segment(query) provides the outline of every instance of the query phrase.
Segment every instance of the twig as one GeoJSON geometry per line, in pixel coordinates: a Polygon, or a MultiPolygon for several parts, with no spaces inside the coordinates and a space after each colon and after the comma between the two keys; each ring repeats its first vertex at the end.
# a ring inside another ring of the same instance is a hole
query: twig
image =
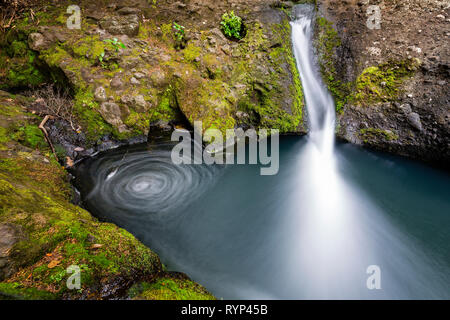
{"type": "Polygon", "coordinates": [[[48,135],[47,131],[44,126],[48,120],[52,118],[51,116],[47,115],[46,115],[42,121],[39,126],[39,130],[40,128],[44,134],[45,138],[51,149],[57,161],[59,161],[57,156],[53,145],[48,135]]]}

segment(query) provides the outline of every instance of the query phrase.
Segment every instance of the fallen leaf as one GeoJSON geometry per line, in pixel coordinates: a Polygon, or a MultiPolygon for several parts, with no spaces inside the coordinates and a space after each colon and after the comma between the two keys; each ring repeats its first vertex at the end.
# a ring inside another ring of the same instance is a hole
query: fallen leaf
{"type": "Polygon", "coordinates": [[[89,248],[92,249],[97,249],[102,247],[104,245],[102,244],[94,244],[89,248]]]}
{"type": "Polygon", "coordinates": [[[74,165],[74,161],[69,157],[67,155],[66,160],[66,162],[68,167],[72,167],[74,165]]]}
{"type": "Polygon", "coordinates": [[[60,261],[58,260],[52,260],[48,265],[47,267],[51,269],[59,265],[60,261]]]}

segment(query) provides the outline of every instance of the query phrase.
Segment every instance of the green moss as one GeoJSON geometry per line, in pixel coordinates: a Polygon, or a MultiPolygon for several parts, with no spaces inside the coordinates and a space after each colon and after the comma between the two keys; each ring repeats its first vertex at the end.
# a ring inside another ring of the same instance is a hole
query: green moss
{"type": "Polygon", "coordinates": [[[47,147],[47,143],[42,132],[37,125],[27,125],[17,129],[12,135],[12,139],[28,147],[35,149],[44,149],[47,147]]]}
{"type": "Polygon", "coordinates": [[[302,85],[297,68],[290,41],[291,28],[288,19],[281,24],[275,24],[271,26],[273,34],[277,37],[276,39],[281,45],[269,49],[261,30],[250,28],[247,34],[249,41],[259,46],[260,50],[268,50],[272,63],[272,67],[277,72],[271,72],[269,77],[263,75],[258,73],[252,73],[252,91],[240,100],[238,104],[238,109],[247,112],[250,116],[250,122],[254,125],[265,128],[277,129],[281,132],[296,132],[302,123],[304,102],[302,85]],[[280,87],[282,84],[280,77],[291,79],[292,83],[289,88],[289,91],[293,102],[290,110],[283,110],[279,105],[280,101],[283,101],[285,92],[280,87]],[[285,64],[288,68],[289,75],[281,66],[285,64]]]}
{"type": "Polygon", "coordinates": [[[201,48],[194,45],[195,44],[189,43],[185,49],[183,51],[184,58],[189,62],[193,62],[195,59],[195,58],[199,57],[199,56],[201,52],[201,48]]]}
{"type": "Polygon", "coordinates": [[[219,78],[221,77],[223,73],[221,65],[221,62],[218,60],[216,55],[210,54],[206,54],[203,58],[203,62],[211,79],[219,78]]]}
{"type": "Polygon", "coordinates": [[[153,21],[149,21],[151,22],[142,23],[139,28],[139,33],[137,37],[144,40],[147,39],[153,35],[154,35],[156,28],[157,30],[156,26],[153,21]]]}
{"type": "Polygon", "coordinates": [[[138,299],[161,300],[215,300],[215,298],[205,290],[205,289],[191,281],[185,280],[167,278],[163,278],[151,283],[144,282],[133,286],[129,289],[129,294],[130,298],[138,299]]]}
{"type": "Polygon", "coordinates": [[[99,139],[103,135],[113,132],[112,126],[106,123],[98,111],[99,107],[98,103],[95,101],[92,88],[78,90],[74,98],[74,112],[82,127],[84,131],[89,142],[93,143],[99,139]]]}
{"type": "Polygon", "coordinates": [[[2,282],[4,283],[0,283],[0,300],[18,299],[21,300],[52,300],[57,298],[58,296],[55,294],[45,291],[38,290],[34,288],[27,288],[23,287],[20,283],[16,282],[8,283],[2,282]]]}
{"type": "Polygon", "coordinates": [[[396,61],[392,61],[375,66],[370,67],[365,69],[357,79],[354,91],[349,99],[349,102],[358,105],[365,106],[379,102],[394,101],[398,96],[402,84],[405,79],[413,75],[420,63],[417,59],[409,59],[411,60],[396,61]]]}
{"type": "Polygon", "coordinates": [[[41,58],[51,67],[59,67],[61,63],[63,61],[71,58],[70,54],[60,46],[56,46],[52,48],[41,52],[40,57],[41,58]]]}
{"type": "MultiPolygon", "coordinates": [[[[13,297],[26,298],[32,288],[53,293],[58,296],[65,292],[69,294],[78,294],[67,289],[65,282],[68,276],[65,270],[69,265],[78,265],[81,269],[82,288],[86,289],[99,284],[102,280],[119,274],[124,277],[132,277],[137,271],[145,273],[159,272],[161,267],[158,257],[126,231],[112,224],[100,223],[91,217],[89,213],[73,205],[68,202],[69,187],[65,179],[64,171],[54,162],[46,164],[24,158],[0,159],[0,222],[20,226],[25,239],[15,244],[11,251],[11,258],[20,271],[7,281],[19,284],[15,289],[13,297]],[[50,266],[51,261],[57,261],[56,265],[50,266]]],[[[0,295],[4,287],[0,287],[0,295]]]]}
{"type": "Polygon", "coordinates": [[[0,144],[4,144],[8,142],[10,139],[10,137],[8,135],[8,130],[6,128],[0,127],[0,144]]]}
{"type": "Polygon", "coordinates": [[[22,41],[14,40],[7,48],[6,50],[9,56],[12,57],[22,57],[26,55],[29,49],[27,43],[24,41],[22,41]]]}
{"type": "Polygon", "coordinates": [[[337,32],[333,27],[332,23],[323,17],[317,17],[316,22],[316,38],[315,45],[319,53],[319,61],[322,77],[328,88],[335,100],[336,110],[338,112],[342,112],[347,100],[351,84],[340,81],[335,67],[334,58],[336,48],[341,46],[341,40],[337,32]]]}
{"type": "Polygon", "coordinates": [[[361,129],[360,131],[360,135],[363,140],[365,143],[369,143],[371,141],[381,139],[387,141],[394,141],[399,139],[399,136],[395,133],[389,130],[385,130],[376,128],[368,128],[366,129],[361,129]]]}
{"type": "Polygon", "coordinates": [[[160,27],[162,34],[162,40],[165,42],[170,42],[170,44],[173,40],[173,31],[171,22],[166,24],[162,24],[160,27]]]}
{"type": "Polygon", "coordinates": [[[108,48],[113,49],[111,44],[108,44],[101,40],[100,40],[98,35],[92,35],[94,36],[89,36],[82,38],[76,42],[72,45],[73,51],[76,56],[88,59],[89,62],[93,64],[97,62],[100,55],[108,48]]]}
{"type": "Polygon", "coordinates": [[[9,57],[3,54],[0,54],[0,64],[4,67],[3,71],[5,82],[4,87],[10,88],[15,87],[36,86],[45,82],[49,78],[46,74],[42,72],[38,65],[38,61],[36,61],[36,53],[28,48],[23,42],[14,41],[13,43],[16,43],[15,47],[11,49],[12,57],[9,57]]]}

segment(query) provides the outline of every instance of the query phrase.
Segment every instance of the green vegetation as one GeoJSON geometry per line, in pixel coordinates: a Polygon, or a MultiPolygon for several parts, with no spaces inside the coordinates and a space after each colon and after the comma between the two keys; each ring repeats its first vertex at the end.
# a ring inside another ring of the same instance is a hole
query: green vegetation
{"type": "Polygon", "coordinates": [[[10,299],[13,300],[17,299],[22,300],[54,300],[58,296],[50,292],[40,290],[33,288],[28,288],[23,286],[17,282],[13,282],[11,283],[0,283],[0,300],[6,300],[10,299]]]}
{"type": "Polygon", "coordinates": [[[242,18],[234,14],[234,11],[232,11],[228,13],[227,12],[222,15],[221,28],[223,32],[227,37],[236,39],[240,39],[245,35],[243,34],[244,28],[244,24],[243,26],[242,18]]]}
{"type": "Polygon", "coordinates": [[[117,37],[112,39],[108,39],[104,40],[104,42],[109,44],[114,48],[116,52],[119,51],[120,48],[125,49],[126,47],[122,42],[118,41],[117,37]]]}
{"type": "Polygon", "coordinates": [[[174,35],[175,39],[175,40],[180,42],[184,40],[185,34],[185,27],[180,25],[175,22],[173,22],[174,35]]]}
{"type": "Polygon", "coordinates": [[[331,22],[321,16],[316,19],[316,28],[317,32],[316,43],[315,43],[319,53],[319,61],[322,77],[328,88],[335,100],[336,110],[338,112],[343,112],[343,107],[347,101],[347,97],[350,90],[350,84],[344,83],[338,79],[338,75],[334,63],[334,55],[337,47],[341,46],[341,40],[338,35],[331,22]]]}
{"type": "Polygon", "coordinates": [[[73,109],[76,116],[84,130],[87,138],[89,142],[93,143],[97,141],[100,137],[113,131],[112,126],[106,123],[97,110],[99,109],[99,105],[94,98],[93,89],[88,87],[87,89],[79,89],[74,98],[75,100],[74,107],[73,109]]]}
{"type": "Polygon", "coordinates": [[[185,60],[189,62],[193,62],[196,58],[200,56],[201,50],[201,48],[194,45],[195,44],[189,43],[185,49],[184,48],[183,53],[185,60]]]}
{"type": "Polygon", "coordinates": [[[364,143],[368,143],[371,141],[380,139],[387,141],[394,141],[399,139],[399,136],[395,133],[390,130],[385,130],[377,128],[368,128],[366,129],[361,129],[360,131],[360,135],[364,142],[364,143]]]}
{"type": "Polygon", "coordinates": [[[349,98],[349,102],[359,105],[364,106],[379,102],[394,101],[398,96],[402,84],[405,79],[412,76],[417,69],[421,62],[416,59],[408,59],[410,60],[396,61],[392,61],[368,68],[363,71],[356,81],[355,90],[349,98]]]}
{"type": "Polygon", "coordinates": [[[27,126],[22,126],[17,129],[12,135],[12,139],[28,147],[35,149],[44,149],[47,147],[47,143],[44,138],[42,131],[38,127],[37,125],[25,125],[27,126]]]}
{"type": "Polygon", "coordinates": [[[0,49],[0,88],[10,88],[17,87],[36,86],[42,84],[48,79],[48,75],[42,71],[39,60],[36,53],[28,47],[26,40],[22,40],[22,37],[18,37],[6,44],[5,50],[0,49]]]}
{"type": "Polygon", "coordinates": [[[153,282],[149,283],[145,282],[135,285],[129,289],[128,295],[129,293],[130,298],[137,299],[162,300],[215,300],[215,298],[199,285],[187,279],[161,278],[153,282]]]}
{"type": "MultiPolygon", "coordinates": [[[[178,49],[183,49],[186,45],[187,42],[185,34],[185,27],[176,23],[177,22],[173,22],[172,30],[173,32],[173,37],[175,41],[175,48],[178,49]]],[[[163,27],[163,31],[164,33],[164,29],[163,27]]]]}

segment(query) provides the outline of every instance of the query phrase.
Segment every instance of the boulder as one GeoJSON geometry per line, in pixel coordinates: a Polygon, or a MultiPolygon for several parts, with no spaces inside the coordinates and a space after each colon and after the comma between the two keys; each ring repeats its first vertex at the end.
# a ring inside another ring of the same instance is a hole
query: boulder
{"type": "Polygon", "coordinates": [[[100,23],[101,28],[105,29],[110,33],[114,35],[126,35],[132,37],[136,36],[139,32],[139,28],[140,24],[139,18],[137,14],[127,14],[129,15],[114,16],[110,16],[103,19],[100,23]]]}
{"type": "Polygon", "coordinates": [[[106,92],[104,88],[100,86],[101,87],[96,88],[95,92],[94,93],[94,98],[99,102],[104,102],[108,99],[107,98],[106,92]]]}
{"type": "Polygon", "coordinates": [[[13,246],[23,238],[22,234],[19,227],[11,224],[0,224],[0,281],[3,281],[4,279],[9,277],[17,271],[13,261],[11,258],[11,254],[13,246]]]}
{"type": "Polygon", "coordinates": [[[35,32],[36,33],[31,33],[28,38],[28,44],[30,48],[37,51],[42,50],[48,49],[51,43],[48,39],[45,38],[43,34],[35,32]]]}
{"type": "Polygon", "coordinates": [[[143,95],[138,95],[134,97],[134,107],[137,112],[144,112],[148,111],[149,104],[146,102],[143,95]]]}
{"type": "Polygon", "coordinates": [[[412,112],[408,114],[407,117],[408,122],[411,126],[420,131],[423,129],[419,114],[415,113],[416,112],[412,112]]]}
{"type": "Polygon", "coordinates": [[[122,115],[121,109],[118,104],[111,102],[103,102],[100,107],[99,111],[105,121],[112,125],[117,127],[123,124],[121,118],[121,113],[122,115]]]}

